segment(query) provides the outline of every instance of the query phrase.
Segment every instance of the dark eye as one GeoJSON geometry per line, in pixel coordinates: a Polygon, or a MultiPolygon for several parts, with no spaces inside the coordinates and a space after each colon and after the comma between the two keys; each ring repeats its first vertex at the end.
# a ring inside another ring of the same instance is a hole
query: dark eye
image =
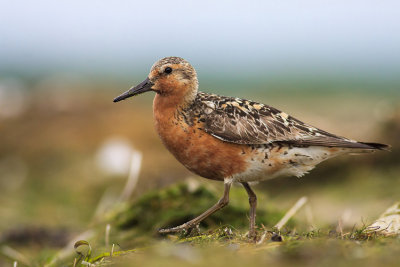
{"type": "Polygon", "coordinates": [[[172,68],[170,67],[166,67],[168,68],[165,68],[164,72],[168,74],[172,72],[172,68]]]}

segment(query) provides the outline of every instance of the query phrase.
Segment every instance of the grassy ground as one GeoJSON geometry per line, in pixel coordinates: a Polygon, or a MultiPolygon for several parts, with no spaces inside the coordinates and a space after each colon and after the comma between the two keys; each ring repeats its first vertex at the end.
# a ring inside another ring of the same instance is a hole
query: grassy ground
{"type": "Polygon", "coordinates": [[[337,266],[359,265],[374,266],[378,264],[395,265],[400,247],[398,238],[361,234],[362,229],[374,220],[388,207],[400,199],[400,174],[399,155],[400,117],[396,97],[370,94],[356,97],[345,93],[308,95],[293,93],[272,94],[268,99],[251,97],[277,107],[326,130],[357,139],[390,143],[393,147],[391,153],[381,152],[367,155],[342,157],[323,163],[304,178],[283,178],[266,182],[255,187],[259,202],[257,222],[260,236],[265,229],[271,230],[293,204],[301,197],[308,196],[308,202],[278,234],[284,238],[282,242],[272,241],[270,235],[259,245],[249,243],[245,236],[248,222],[248,206],[246,192],[239,187],[234,187],[229,207],[203,222],[199,236],[196,231],[190,236],[160,236],[155,232],[159,227],[172,226],[191,218],[215,203],[222,193],[222,184],[195,177],[186,170],[165,150],[154,132],[151,117],[151,96],[146,96],[118,105],[111,103],[113,94],[100,91],[95,96],[91,91],[84,90],[72,96],[64,92],[48,93],[45,100],[34,93],[25,112],[21,116],[0,120],[0,139],[0,266],[11,266],[16,259],[19,266],[43,266],[63,256],[54,266],[72,266],[77,255],[73,244],[80,239],[88,241],[92,248],[92,255],[87,260],[97,264],[131,265],[135,264],[147,266],[160,265],[183,266],[263,264],[337,266]],[[96,162],[99,151],[106,141],[114,137],[124,138],[143,154],[140,178],[129,201],[118,202],[126,180],[126,174],[111,174],[103,172],[96,162]],[[107,224],[111,227],[106,246],[105,234],[107,224]],[[114,243],[114,257],[102,257],[111,251],[114,243]]]}
{"type": "Polygon", "coordinates": [[[400,240],[394,237],[388,238],[367,236],[361,235],[357,231],[346,233],[344,237],[324,231],[301,233],[281,233],[280,236],[284,241],[274,241],[269,237],[274,235],[269,234],[268,239],[261,244],[257,245],[248,242],[242,233],[226,227],[217,231],[190,238],[181,238],[174,242],[168,241],[161,242],[148,248],[114,252],[112,257],[107,252],[86,260],[99,266],[127,266],[125,265],[156,266],[161,265],[166,266],[241,266],[245,265],[256,266],[266,265],[293,266],[390,266],[398,266],[398,254],[400,250],[400,240]]]}
{"type": "MultiPolygon", "coordinates": [[[[334,227],[306,230],[300,230],[311,226],[306,222],[293,218],[279,230],[273,226],[283,217],[284,213],[271,208],[261,207],[258,212],[258,233],[257,240],[249,240],[246,234],[248,220],[246,219],[247,209],[246,197],[239,188],[232,188],[232,203],[224,210],[208,218],[197,228],[191,231],[170,235],[159,235],[155,229],[180,224],[207,208],[217,200],[218,196],[213,187],[203,183],[190,180],[164,189],[146,193],[134,202],[122,202],[118,203],[94,220],[92,225],[81,234],[71,239],[72,243],[57,251],[49,252],[32,261],[27,260],[4,249],[9,247],[3,245],[2,250],[12,260],[16,260],[24,267],[24,261],[31,266],[85,266],[90,263],[94,266],[124,266],[128,265],[153,266],[203,266],[207,265],[218,266],[241,266],[245,264],[278,264],[282,266],[310,266],[350,266],[356,264],[366,266],[384,265],[389,266],[398,264],[398,254],[400,250],[400,238],[396,236],[385,236],[365,231],[365,227],[344,228],[340,223],[334,227]]],[[[36,238],[45,238],[39,234],[36,238]]]]}
{"type": "Polygon", "coordinates": [[[75,243],[75,254],[71,245],[66,248],[66,257],[50,258],[47,262],[50,266],[69,265],[84,266],[87,262],[99,266],[124,266],[128,265],[153,266],[163,265],[170,266],[203,266],[207,265],[218,266],[241,266],[245,264],[271,264],[285,266],[310,266],[349,266],[353,265],[374,266],[379,265],[394,266],[398,264],[398,254],[400,250],[400,238],[396,236],[385,236],[365,231],[365,227],[354,227],[350,229],[343,229],[341,223],[334,227],[309,230],[295,230],[310,225],[292,218],[280,231],[273,226],[284,214],[272,209],[260,208],[258,214],[258,233],[257,240],[249,240],[246,234],[247,227],[245,197],[237,187],[232,190],[233,201],[229,207],[205,220],[200,227],[191,231],[173,235],[158,235],[155,229],[179,224],[208,207],[218,198],[213,188],[201,183],[193,185],[193,180],[160,191],[147,193],[134,202],[117,205],[106,214],[92,229],[93,233],[85,240],[75,243]]]}

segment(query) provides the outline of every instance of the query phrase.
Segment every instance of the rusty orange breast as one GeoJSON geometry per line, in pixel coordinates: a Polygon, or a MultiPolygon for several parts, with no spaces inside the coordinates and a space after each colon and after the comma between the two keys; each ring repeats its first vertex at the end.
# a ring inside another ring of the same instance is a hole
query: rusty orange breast
{"type": "Polygon", "coordinates": [[[179,115],[178,109],[165,103],[166,99],[159,95],[156,95],[153,105],[153,110],[155,122],[155,128],[165,146],[181,163],[191,171],[203,177],[216,180],[222,180],[233,175],[244,171],[248,164],[245,157],[249,154],[244,152],[249,148],[245,146],[222,141],[210,135],[203,131],[201,123],[196,123],[190,125],[182,118],[179,115]]]}

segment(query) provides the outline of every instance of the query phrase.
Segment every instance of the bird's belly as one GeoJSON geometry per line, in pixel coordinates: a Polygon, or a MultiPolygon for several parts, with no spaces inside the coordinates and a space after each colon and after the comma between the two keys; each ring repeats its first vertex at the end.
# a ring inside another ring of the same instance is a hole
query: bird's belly
{"type": "Polygon", "coordinates": [[[267,180],[283,176],[293,176],[300,177],[302,176],[314,168],[319,163],[327,159],[346,152],[346,149],[315,146],[305,147],[294,147],[275,145],[259,145],[255,146],[251,146],[251,157],[248,158],[248,168],[243,172],[233,176],[234,181],[239,182],[254,182],[267,180]]]}
{"type": "Polygon", "coordinates": [[[224,180],[224,178],[232,177],[234,174],[244,172],[249,164],[243,154],[243,145],[234,144],[222,141],[206,133],[197,127],[189,127],[186,125],[175,124],[171,128],[165,129],[156,127],[158,134],[166,147],[175,157],[182,164],[191,171],[205,178],[216,180],[224,180]]]}

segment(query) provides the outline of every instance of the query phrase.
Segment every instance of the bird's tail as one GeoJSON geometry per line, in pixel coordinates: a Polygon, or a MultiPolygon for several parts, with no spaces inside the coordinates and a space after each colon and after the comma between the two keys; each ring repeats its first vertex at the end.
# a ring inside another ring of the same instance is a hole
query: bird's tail
{"type": "Polygon", "coordinates": [[[390,145],[383,144],[379,143],[360,142],[357,143],[359,143],[367,146],[369,146],[364,148],[366,149],[379,150],[383,150],[390,151],[390,145]]]}
{"type": "Polygon", "coordinates": [[[360,146],[356,148],[349,148],[346,152],[351,155],[355,155],[367,153],[371,153],[377,150],[391,151],[390,150],[390,146],[385,144],[376,143],[362,142],[358,142],[355,144],[359,144],[360,146]]]}

